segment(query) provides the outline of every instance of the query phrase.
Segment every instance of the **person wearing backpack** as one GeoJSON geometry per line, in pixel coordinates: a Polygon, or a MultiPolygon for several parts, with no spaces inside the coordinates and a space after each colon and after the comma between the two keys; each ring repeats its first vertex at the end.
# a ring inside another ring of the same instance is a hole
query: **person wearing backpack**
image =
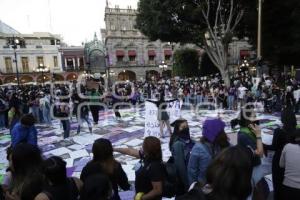
{"type": "Polygon", "coordinates": [[[188,171],[189,185],[195,182],[199,182],[205,185],[206,181],[206,176],[205,176],[207,168],[211,161],[222,149],[226,148],[230,145],[226,134],[224,130],[226,124],[220,119],[217,118],[213,119],[208,119],[204,121],[203,128],[202,137],[199,143],[196,143],[192,149],[188,165],[188,171]]]}
{"type": "Polygon", "coordinates": [[[135,167],[136,172],[135,187],[136,195],[134,200],[161,200],[163,195],[163,185],[165,178],[165,171],[164,166],[162,160],[162,156],[161,143],[159,139],[150,135],[149,137],[146,137],[143,143],[142,150],[139,151],[134,149],[128,148],[115,148],[114,151],[123,154],[132,156],[141,160],[135,167]]]}
{"type": "Polygon", "coordinates": [[[169,147],[171,152],[172,156],[169,161],[170,162],[174,162],[179,179],[179,184],[177,192],[176,196],[177,195],[181,195],[183,194],[188,190],[189,186],[187,168],[190,156],[190,153],[195,143],[192,139],[191,141],[188,123],[185,119],[179,119],[172,123],[174,127],[174,131],[170,139],[169,147]]]}

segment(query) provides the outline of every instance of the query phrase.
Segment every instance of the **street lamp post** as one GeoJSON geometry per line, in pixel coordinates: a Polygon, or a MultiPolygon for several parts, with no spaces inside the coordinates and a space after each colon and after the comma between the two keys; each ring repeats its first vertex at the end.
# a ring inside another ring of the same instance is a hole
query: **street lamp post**
{"type": "Polygon", "coordinates": [[[161,68],[163,72],[161,73],[164,74],[164,73],[168,67],[168,66],[163,60],[162,62],[159,66],[160,70],[161,68]]]}
{"type": "Polygon", "coordinates": [[[20,43],[19,39],[14,36],[12,38],[8,40],[8,45],[11,45],[14,50],[14,60],[16,68],[16,74],[18,86],[19,88],[20,85],[19,72],[18,67],[17,56],[16,49],[19,47],[17,46],[21,44],[20,43]]]}
{"type": "Polygon", "coordinates": [[[48,72],[50,70],[48,68],[41,63],[40,63],[38,67],[36,67],[38,68],[34,70],[35,72],[40,73],[41,71],[42,75],[42,84],[44,87],[44,79],[45,81],[44,73],[48,72]]]}

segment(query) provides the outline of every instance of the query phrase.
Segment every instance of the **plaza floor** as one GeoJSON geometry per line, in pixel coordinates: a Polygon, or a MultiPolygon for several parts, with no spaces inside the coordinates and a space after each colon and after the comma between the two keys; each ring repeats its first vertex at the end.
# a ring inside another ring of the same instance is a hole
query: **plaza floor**
{"type": "MultiPolygon", "coordinates": [[[[120,110],[122,116],[122,120],[116,120],[111,109],[100,113],[99,125],[93,127],[93,133],[90,134],[86,124],[84,124],[81,133],[77,135],[76,132],[78,124],[75,118],[72,119],[71,126],[71,134],[70,138],[64,140],[62,137],[62,128],[59,120],[53,120],[53,125],[50,127],[40,124],[37,125],[38,133],[38,144],[42,151],[44,156],[48,157],[53,155],[60,156],[67,162],[68,175],[79,177],[82,169],[92,156],[91,150],[94,140],[101,138],[106,138],[110,140],[114,147],[131,147],[139,149],[143,143],[145,120],[145,110],[142,108],[137,110],[132,109],[120,110]]],[[[230,126],[230,121],[238,115],[236,111],[208,111],[197,114],[186,111],[181,111],[181,116],[188,120],[189,125],[192,138],[198,141],[201,136],[203,121],[208,117],[220,117],[225,121],[227,126],[225,130],[234,145],[236,142],[236,130],[232,130],[230,126]]],[[[272,130],[281,125],[277,114],[269,115],[261,114],[257,114],[264,132],[263,137],[264,143],[269,143],[272,139],[272,130]]],[[[8,163],[6,159],[6,149],[10,144],[10,136],[8,130],[2,130],[0,133],[0,180],[1,182],[8,163]]],[[[134,182],[135,178],[134,167],[138,160],[128,156],[122,155],[116,153],[114,157],[121,163],[123,168],[126,172],[130,182],[134,182]]],[[[168,147],[169,137],[161,138],[163,154],[163,158],[166,162],[171,155],[168,147]]],[[[132,199],[133,192],[121,192],[122,199],[132,199]]]]}

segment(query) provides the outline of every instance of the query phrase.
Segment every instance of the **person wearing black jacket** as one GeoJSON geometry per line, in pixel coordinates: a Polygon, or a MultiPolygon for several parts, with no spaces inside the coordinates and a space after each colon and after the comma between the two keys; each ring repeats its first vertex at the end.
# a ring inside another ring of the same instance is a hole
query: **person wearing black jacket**
{"type": "Polygon", "coordinates": [[[128,183],[128,179],[126,174],[122,168],[121,164],[116,161],[113,157],[113,148],[111,143],[109,140],[101,138],[95,141],[92,148],[93,156],[94,154],[93,160],[88,163],[83,169],[80,178],[84,184],[88,177],[99,174],[103,174],[108,176],[111,182],[113,191],[113,196],[109,200],[121,200],[118,191],[118,185],[122,190],[126,191],[130,189],[130,184],[128,183]]]}
{"type": "Polygon", "coordinates": [[[282,185],[284,178],[284,172],[285,170],[279,166],[279,163],[282,151],[284,147],[289,141],[290,135],[296,130],[297,122],[296,117],[291,106],[288,106],[282,111],[281,116],[281,120],[283,124],[283,127],[274,130],[272,144],[264,147],[268,150],[270,150],[275,151],[272,162],[272,176],[274,191],[274,200],[279,200],[281,196],[280,192],[281,192],[282,185]]]}

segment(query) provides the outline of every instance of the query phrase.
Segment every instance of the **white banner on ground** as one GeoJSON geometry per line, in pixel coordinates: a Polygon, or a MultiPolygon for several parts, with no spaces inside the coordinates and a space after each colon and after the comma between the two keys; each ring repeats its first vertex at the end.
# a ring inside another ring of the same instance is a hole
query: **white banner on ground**
{"type": "MultiPolygon", "coordinates": [[[[145,104],[146,113],[145,116],[145,130],[144,137],[151,136],[160,137],[160,130],[158,118],[158,110],[157,106],[153,103],[146,101],[145,104]]],[[[180,108],[181,108],[181,104],[179,101],[176,101],[168,103],[167,111],[169,115],[170,119],[170,123],[174,122],[177,119],[181,117],[180,108]]],[[[165,135],[169,135],[169,133],[167,133],[167,128],[165,125],[164,129],[164,133],[165,135]]]]}

